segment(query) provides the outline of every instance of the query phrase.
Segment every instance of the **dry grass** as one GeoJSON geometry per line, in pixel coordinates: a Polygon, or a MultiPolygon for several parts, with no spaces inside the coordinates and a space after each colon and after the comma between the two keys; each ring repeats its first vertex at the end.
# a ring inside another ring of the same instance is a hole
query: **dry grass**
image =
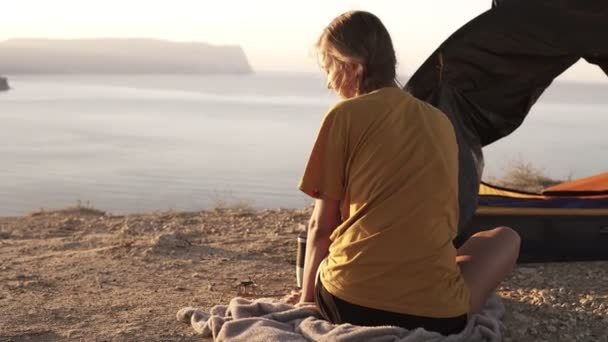
{"type": "Polygon", "coordinates": [[[87,216],[85,215],[98,216],[102,216],[106,215],[106,212],[95,208],[91,203],[87,201],[83,203],[80,200],[73,206],[61,209],[47,209],[41,208],[37,211],[29,213],[25,216],[29,216],[50,215],[55,214],[76,215],[76,216],[80,215],[87,216]]]}
{"type": "Polygon", "coordinates": [[[253,211],[253,201],[251,200],[236,197],[230,192],[220,192],[216,190],[210,197],[212,203],[211,208],[214,210],[223,210],[230,209],[244,211],[253,211]]]}
{"type": "Polygon", "coordinates": [[[504,176],[500,178],[494,177],[488,177],[488,182],[500,186],[517,190],[537,193],[548,187],[562,183],[571,180],[571,176],[566,179],[555,179],[547,175],[546,171],[533,165],[533,164],[520,158],[511,161],[508,165],[504,176]]]}

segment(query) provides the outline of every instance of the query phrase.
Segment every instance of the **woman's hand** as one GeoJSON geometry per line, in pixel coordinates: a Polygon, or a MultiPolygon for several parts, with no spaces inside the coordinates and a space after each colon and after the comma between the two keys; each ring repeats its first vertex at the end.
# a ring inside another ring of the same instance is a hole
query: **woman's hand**
{"type": "Polygon", "coordinates": [[[308,307],[306,306],[313,307],[317,307],[315,302],[303,302],[301,301],[294,305],[297,307],[308,307]]]}
{"type": "Polygon", "coordinates": [[[295,305],[299,303],[301,298],[301,290],[297,289],[299,290],[292,290],[291,293],[288,294],[283,297],[281,301],[282,301],[288,304],[295,305]]]}
{"type": "Polygon", "coordinates": [[[293,290],[288,294],[283,297],[281,301],[282,301],[288,304],[294,305],[297,307],[311,306],[315,306],[316,308],[316,303],[314,302],[303,302],[301,296],[301,290],[299,289],[297,290],[293,290]]]}

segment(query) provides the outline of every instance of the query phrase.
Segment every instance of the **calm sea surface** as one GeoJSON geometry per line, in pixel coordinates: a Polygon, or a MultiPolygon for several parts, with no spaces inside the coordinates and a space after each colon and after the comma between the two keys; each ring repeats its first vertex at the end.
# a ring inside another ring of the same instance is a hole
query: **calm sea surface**
{"type": "MultiPolygon", "coordinates": [[[[59,208],[87,201],[95,207],[115,213],[173,209],[197,210],[227,203],[245,202],[255,207],[298,207],[311,203],[296,187],[322,116],[336,98],[325,89],[325,82],[321,76],[264,74],[251,76],[178,76],[156,75],[134,76],[8,76],[13,89],[0,95],[0,215],[15,215],[41,208],[59,208]]],[[[512,135],[486,148],[486,174],[499,176],[511,159],[525,159],[555,177],[584,176],[608,170],[608,82],[597,85],[564,83],[554,85],[543,97],[522,127],[512,135]]]]}

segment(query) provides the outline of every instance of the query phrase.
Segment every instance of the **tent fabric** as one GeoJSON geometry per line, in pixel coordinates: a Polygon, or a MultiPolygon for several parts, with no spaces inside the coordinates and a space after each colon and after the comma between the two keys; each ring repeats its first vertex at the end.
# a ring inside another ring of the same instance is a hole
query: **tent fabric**
{"type": "Polygon", "coordinates": [[[522,240],[518,262],[576,261],[585,260],[608,260],[608,211],[608,207],[598,209],[550,208],[480,207],[469,225],[461,233],[454,242],[455,246],[459,247],[471,236],[477,232],[503,226],[512,227],[520,236],[522,240]]]}
{"type": "Polygon", "coordinates": [[[520,125],[532,106],[555,78],[581,58],[598,65],[608,74],[608,41],[604,38],[608,29],[608,0],[511,0],[499,1],[498,5],[474,19],[457,31],[442,44],[411,77],[406,86],[414,96],[432,103],[450,112],[464,125],[463,129],[471,145],[478,143],[485,146],[509,134],[520,125]]]}
{"type": "Polygon", "coordinates": [[[509,198],[494,196],[482,196],[479,200],[479,206],[500,207],[540,208],[608,208],[608,196],[598,196],[598,198],[557,197],[551,197],[543,199],[527,199],[509,198]]]}
{"type": "Polygon", "coordinates": [[[483,182],[479,189],[479,205],[469,225],[461,230],[453,243],[458,248],[471,236],[477,232],[500,226],[509,226],[519,233],[522,240],[518,262],[572,261],[577,260],[608,260],[608,198],[608,194],[590,195],[588,190],[607,185],[608,173],[593,176],[561,184],[547,189],[558,189],[549,193],[545,190],[540,194],[528,193],[494,186],[483,182]],[[584,195],[575,196],[569,189],[575,189],[584,195]]]}
{"type": "Polygon", "coordinates": [[[469,22],[449,37],[425,62],[408,81],[405,88],[418,98],[430,103],[444,112],[454,126],[459,147],[460,230],[467,226],[475,212],[483,165],[482,147],[508,135],[520,126],[530,109],[555,78],[581,58],[598,65],[608,75],[608,40],[604,38],[608,29],[608,0],[493,0],[493,8],[469,22]]]}
{"type": "MultiPolygon", "coordinates": [[[[608,173],[562,184],[565,189],[569,189],[573,186],[578,189],[577,194],[584,194],[582,195],[573,195],[573,191],[544,191],[540,194],[527,193],[515,190],[498,187],[482,182],[479,189],[479,206],[496,207],[544,208],[608,208],[608,193],[604,194],[593,194],[593,192],[588,191],[586,185],[590,187],[598,186],[604,179],[603,175],[608,182],[608,173]]],[[[547,189],[559,189],[561,185],[558,185],[547,189]]]]}
{"type": "Polygon", "coordinates": [[[512,198],[531,199],[543,199],[544,197],[543,195],[539,194],[528,193],[515,190],[498,187],[487,183],[481,182],[479,189],[479,196],[492,196],[512,198]]]}
{"type": "Polygon", "coordinates": [[[483,166],[482,147],[507,136],[521,125],[531,108],[556,77],[582,58],[598,66],[608,75],[608,39],[604,38],[608,30],[608,0],[493,0],[493,7],[465,25],[449,37],[424,63],[404,86],[412,95],[433,105],[444,112],[453,124],[459,147],[459,200],[460,212],[459,233],[454,243],[457,248],[474,233],[500,226],[509,226],[516,230],[522,238],[520,261],[591,260],[608,259],[608,235],[607,194],[590,191],[550,189],[541,194],[528,194],[507,189],[490,187],[480,194],[480,183],[483,166]]]}
{"type": "Polygon", "coordinates": [[[598,208],[540,208],[528,207],[524,208],[518,207],[496,207],[482,206],[478,208],[476,215],[495,216],[523,216],[521,217],[530,216],[537,217],[560,216],[567,216],[572,217],[576,216],[581,217],[588,216],[603,217],[608,225],[608,207],[598,208]]]}
{"type": "Polygon", "coordinates": [[[596,175],[559,184],[548,188],[544,189],[542,193],[544,195],[564,195],[568,194],[573,195],[591,195],[595,194],[600,195],[604,194],[608,195],[608,172],[596,175]]]}

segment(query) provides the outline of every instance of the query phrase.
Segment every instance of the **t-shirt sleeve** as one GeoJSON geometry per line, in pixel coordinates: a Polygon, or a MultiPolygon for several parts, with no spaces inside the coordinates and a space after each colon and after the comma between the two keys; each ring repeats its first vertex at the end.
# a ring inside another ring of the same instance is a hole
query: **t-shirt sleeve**
{"type": "Polygon", "coordinates": [[[346,149],[348,136],[347,133],[347,126],[343,116],[339,115],[338,111],[334,108],[328,112],[323,120],[303,175],[298,188],[305,193],[314,198],[323,199],[343,200],[345,189],[345,174],[347,155],[346,149]]]}

